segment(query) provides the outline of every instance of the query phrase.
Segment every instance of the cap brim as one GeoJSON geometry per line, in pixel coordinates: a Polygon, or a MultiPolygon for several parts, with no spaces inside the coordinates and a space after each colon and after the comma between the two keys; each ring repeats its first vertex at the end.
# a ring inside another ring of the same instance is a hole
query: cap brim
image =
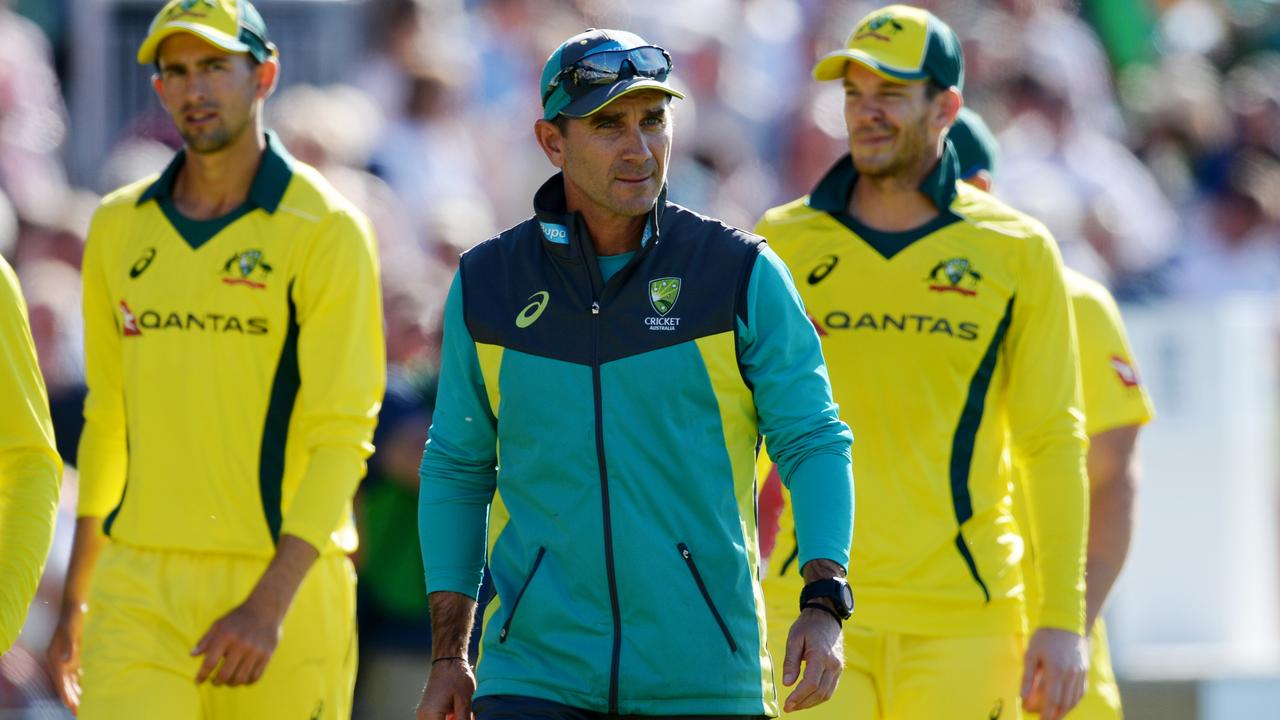
{"type": "Polygon", "coordinates": [[[856,62],[886,79],[905,82],[919,81],[928,79],[929,75],[923,68],[915,71],[896,68],[882,63],[865,51],[846,48],[829,53],[821,58],[814,67],[812,73],[815,79],[821,81],[839,80],[844,78],[848,61],[856,62]]]}
{"type": "Polygon", "coordinates": [[[678,99],[684,99],[685,95],[660,80],[648,78],[629,78],[605,88],[601,88],[574,100],[564,107],[559,114],[574,118],[586,117],[595,113],[620,97],[643,90],[658,90],[678,99]]]}
{"type": "Polygon", "coordinates": [[[190,33],[219,48],[232,53],[249,53],[253,48],[236,38],[204,25],[181,22],[171,22],[154,31],[144,40],[137,53],[138,64],[147,65],[155,62],[159,44],[167,38],[177,33],[190,33]]]}

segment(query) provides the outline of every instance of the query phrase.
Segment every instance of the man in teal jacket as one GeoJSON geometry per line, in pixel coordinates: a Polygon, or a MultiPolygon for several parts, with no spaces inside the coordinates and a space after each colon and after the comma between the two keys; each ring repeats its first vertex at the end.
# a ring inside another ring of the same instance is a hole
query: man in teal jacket
{"type": "Polygon", "coordinates": [[[535,216],[464,254],[447,300],[438,402],[421,470],[420,535],[433,623],[433,663],[417,716],[431,720],[473,717],[481,718],[764,717],[779,711],[758,579],[754,460],[762,435],[792,492],[806,589],[785,652],[783,684],[803,678],[785,702],[788,709],[810,707],[830,698],[841,669],[840,624],[853,609],[844,577],[852,528],[851,432],[838,416],[816,335],[785,267],[761,239],[665,201],[665,181],[672,137],[670,55],[629,32],[593,29],[571,38],[550,56],[542,75],[543,118],[534,123],[538,143],[559,170],[534,196],[535,216]],[[476,683],[465,650],[486,557],[499,598],[490,606],[476,683]]]}

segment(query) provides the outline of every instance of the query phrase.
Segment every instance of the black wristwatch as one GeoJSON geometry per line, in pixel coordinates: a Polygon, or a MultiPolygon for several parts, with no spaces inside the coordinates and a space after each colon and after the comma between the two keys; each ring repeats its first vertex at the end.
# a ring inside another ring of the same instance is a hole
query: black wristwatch
{"type": "Polygon", "coordinates": [[[852,614],[854,607],[854,601],[852,592],[847,582],[842,578],[834,577],[815,581],[806,585],[803,589],[800,596],[800,608],[813,607],[833,612],[840,621],[847,620],[852,614]],[[821,598],[829,599],[833,602],[834,608],[829,607],[824,604],[811,602],[821,598]]]}

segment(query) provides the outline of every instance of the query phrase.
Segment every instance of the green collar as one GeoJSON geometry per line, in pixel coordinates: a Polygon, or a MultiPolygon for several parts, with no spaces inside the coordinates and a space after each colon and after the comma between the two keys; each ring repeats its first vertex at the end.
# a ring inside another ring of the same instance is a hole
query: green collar
{"type": "MultiPolygon", "coordinates": [[[[277,210],[294,172],[293,168],[295,161],[283,146],[273,131],[266,131],[266,148],[249,190],[246,204],[272,214],[277,210]]],[[[171,201],[173,188],[177,175],[185,161],[186,151],[182,149],[178,151],[157,180],[144,191],[137,202],[138,206],[152,199],[171,201]]]]}
{"type": "MultiPolygon", "coordinates": [[[[858,177],[857,172],[853,165],[851,155],[846,154],[827,173],[810,194],[808,204],[815,209],[833,213],[847,213],[848,202],[858,177]]],[[[956,183],[959,179],[959,160],[951,140],[944,140],[944,152],[939,161],[917,188],[930,199],[941,212],[947,212],[956,194],[956,183]]]]}
{"type": "Polygon", "coordinates": [[[858,177],[850,155],[843,156],[822,179],[808,197],[808,205],[816,210],[825,211],[852,231],[888,260],[917,240],[960,220],[949,208],[957,193],[956,186],[959,175],[959,161],[954,147],[949,139],[945,141],[943,156],[919,186],[919,190],[929,198],[939,210],[938,215],[918,228],[899,232],[886,232],[869,227],[848,213],[848,202],[858,177]]]}

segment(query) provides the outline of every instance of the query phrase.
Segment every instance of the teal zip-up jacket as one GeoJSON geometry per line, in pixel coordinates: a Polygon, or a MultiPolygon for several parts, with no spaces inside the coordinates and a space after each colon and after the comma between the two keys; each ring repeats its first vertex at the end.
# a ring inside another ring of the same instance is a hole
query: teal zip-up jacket
{"type": "Polygon", "coordinates": [[[535,195],[536,216],[465,253],[446,302],[441,374],[434,420],[421,469],[420,532],[428,592],[451,591],[476,597],[487,557],[498,598],[488,611],[475,695],[512,694],[546,699],[588,710],[626,714],[777,714],[777,697],[765,631],[757,545],[755,455],[763,434],[794,497],[801,561],[823,557],[847,564],[852,525],[851,433],[837,414],[818,340],[787,270],[763,240],[660,199],[649,217],[642,247],[623,268],[605,280],[580,215],[566,213],[562,177],[557,174],[535,195]]]}

